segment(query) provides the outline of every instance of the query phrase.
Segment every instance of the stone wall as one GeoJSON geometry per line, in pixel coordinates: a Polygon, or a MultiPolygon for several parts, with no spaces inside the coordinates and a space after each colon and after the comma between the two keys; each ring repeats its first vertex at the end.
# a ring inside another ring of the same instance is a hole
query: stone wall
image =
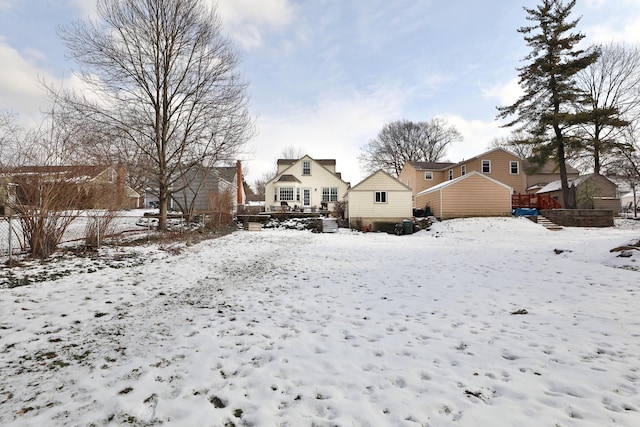
{"type": "Polygon", "coordinates": [[[551,210],[543,210],[539,213],[556,224],[561,226],[572,227],[609,227],[614,225],[614,212],[611,210],[597,209],[555,209],[551,210]]]}

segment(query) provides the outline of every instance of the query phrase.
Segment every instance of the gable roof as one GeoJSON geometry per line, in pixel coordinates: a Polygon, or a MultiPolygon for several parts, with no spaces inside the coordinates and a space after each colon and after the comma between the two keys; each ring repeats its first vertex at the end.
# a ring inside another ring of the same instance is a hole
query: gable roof
{"type": "Polygon", "coordinates": [[[517,155],[503,148],[499,147],[497,147],[485,152],[480,154],[461,161],[457,163],[452,165],[452,166],[456,166],[461,165],[473,160],[484,157],[494,152],[498,151],[502,151],[522,161],[524,161],[524,159],[523,159],[517,155]]]}
{"type": "MultiPolygon", "coordinates": [[[[357,191],[359,187],[375,176],[375,175],[382,174],[391,179],[408,191],[412,191],[412,189],[408,186],[403,183],[398,179],[387,172],[381,169],[380,169],[367,177],[353,187],[348,190],[349,192],[352,191],[357,191]]],[[[385,190],[382,188],[380,188],[380,190],[385,190]]]]}
{"type": "MultiPolygon", "coordinates": [[[[276,164],[286,166],[282,173],[275,176],[270,180],[266,184],[279,181],[281,176],[285,175],[295,164],[305,159],[310,160],[318,164],[328,172],[344,183],[345,185],[349,186],[349,183],[342,180],[341,173],[330,170],[327,166],[333,166],[335,171],[336,159],[322,159],[316,160],[312,158],[307,154],[299,159],[278,159],[276,164]]],[[[287,174],[289,175],[296,176],[293,174],[287,174]]]]}
{"type": "Polygon", "coordinates": [[[230,182],[231,183],[236,183],[237,166],[223,166],[221,167],[213,167],[213,169],[217,172],[219,177],[226,181],[230,182]]]}
{"type": "Polygon", "coordinates": [[[311,160],[315,161],[315,162],[320,164],[323,166],[335,166],[336,164],[336,160],[334,159],[312,159],[310,156],[306,155],[298,159],[277,159],[277,165],[283,165],[290,166],[303,159],[307,157],[311,160]]]}
{"type": "Polygon", "coordinates": [[[483,178],[493,182],[511,191],[513,188],[505,184],[478,171],[472,171],[462,176],[452,180],[448,180],[432,187],[426,189],[418,193],[416,196],[418,196],[435,192],[469,178],[469,177],[477,175],[483,178]]]}

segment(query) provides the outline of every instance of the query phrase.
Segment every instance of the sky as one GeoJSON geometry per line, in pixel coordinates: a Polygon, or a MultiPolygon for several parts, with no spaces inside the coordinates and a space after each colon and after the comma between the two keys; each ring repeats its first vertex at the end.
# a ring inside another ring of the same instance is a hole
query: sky
{"type": "MultiPolygon", "coordinates": [[[[357,160],[358,153],[389,122],[397,120],[426,121],[436,117],[444,118],[461,132],[464,139],[451,145],[444,160],[457,162],[486,151],[492,139],[509,134],[496,119],[496,107],[513,103],[520,92],[517,82],[517,70],[529,50],[517,28],[527,24],[524,7],[536,7],[538,0],[506,1],[365,0],[202,0],[216,6],[223,21],[225,34],[231,38],[241,59],[239,68],[249,82],[250,111],[256,121],[257,135],[250,141],[244,163],[245,176],[249,184],[274,169],[276,160],[286,148],[291,147],[314,158],[334,158],[344,180],[354,185],[367,176],[357,160]]],[[[78,87],[72,71],[78,66],[68,60],[56,29],[78,20],[96,18],[95,1],[88,0],[0,0],[0,108],[15,111],[22,123],[32,123],[46,107],[39,84],[41,79],[60,87],[78,87]]],[[[586,35],[585,43],[640,42],[640,0],[577,0],[573,17],[582,17],[577,29],[586,35]]]]}
{"type": "Polygon", "coordinates": [[[44,426],[358,426],[362,427],[477,426],[513,426],[636,427],[640,425],[640,324],[638,270],[640,252],[625,245],[637,243],[639,221],[616,219],[617,227],[547,229],[524,218],[471,218],[443,221],[409,236],[353,232],[344,228],[335,233],[271,229],[241,231],[193,244],[180,241],[100,248],[98,256],[60,255],[45,263],[25,259],[18,267],[0,269],[0,422],[3,427],[44,426]]]}

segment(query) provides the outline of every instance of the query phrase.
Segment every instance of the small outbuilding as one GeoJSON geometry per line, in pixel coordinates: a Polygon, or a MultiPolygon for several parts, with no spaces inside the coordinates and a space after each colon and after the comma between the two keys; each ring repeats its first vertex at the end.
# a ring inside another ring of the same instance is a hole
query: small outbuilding
{"type": "Polygon", "coordinates": [[[477,171],[473,171],[458,178],[447,181],[422,191],[416,195],[416,206],[423,208],[428,206],[433,215],[442,220],[463,217],[486,216],[510,216],[512,211],[512,187],[505,184],[477,171]]]}
{"type": "MultiPolygon", "coordinates": [[[[568,184],[571,189],[575,189],[575,198],[578,209],[598,209],[611,210],[615,214],[619,213],[621,209],[621,202],[617,195],[617,184],[601,174],[592,173],[590,174],[582,175],[574,179],[569,179],[568,184]]],[[[562,187],[561,182],[558,180],[548,184],[538,191],[537,194],[548,194],[563,206],[562,187]]]]}
{"type": "Polygon", "coordinates": [[[362,181],[347,191],[349,226],[353,228],[361,229],[365,228],[371,231],[387,231],[391,224],[391,231],[394,223],[400,223],[404,220],[412,217],[412,190],[397,179],[384,171],[379,170],[362,181]]]}

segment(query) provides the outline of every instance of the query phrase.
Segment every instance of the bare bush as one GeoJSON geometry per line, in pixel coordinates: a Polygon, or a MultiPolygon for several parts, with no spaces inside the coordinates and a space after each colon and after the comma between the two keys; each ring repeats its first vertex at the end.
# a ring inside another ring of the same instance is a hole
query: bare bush
{"type": "Polygon", "coordinates": [[[103,210],[101,211],[96,211],[89,214],[84,234],[85,242],[85,246],[88,248],[98,248],[107,235],[112,234],[113,230],[113,221],[117,214],[117,211],[113,210],[103,210]]]}

